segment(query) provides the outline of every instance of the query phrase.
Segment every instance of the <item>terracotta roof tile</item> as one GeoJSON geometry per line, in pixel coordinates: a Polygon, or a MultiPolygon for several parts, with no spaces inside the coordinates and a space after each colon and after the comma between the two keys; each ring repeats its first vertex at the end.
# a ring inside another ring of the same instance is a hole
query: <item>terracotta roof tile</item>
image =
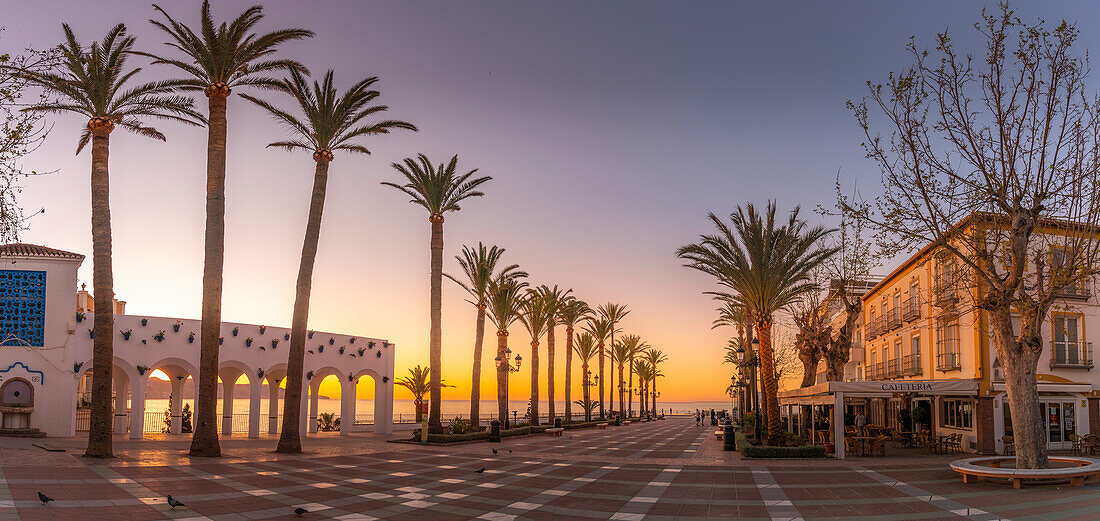
{"type": "Polygon", "coordinates": [[[84,255],[79,254],[38,245],[22,243],[13,243],[9,244],[0,245],[0,256],[20,256],[43,257],[67,258],[76,259],[85,259],[84,255]]]}

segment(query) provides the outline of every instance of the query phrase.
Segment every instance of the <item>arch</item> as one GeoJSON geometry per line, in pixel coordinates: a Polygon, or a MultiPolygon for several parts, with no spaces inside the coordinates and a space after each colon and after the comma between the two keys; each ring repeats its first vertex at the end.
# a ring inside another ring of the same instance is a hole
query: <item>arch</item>
{"type": "MultiPolygon", "coordinates": [[[[133,381],[139,378],[139,376],[135,366],[123,359],[116,356],[112,358],[114,368],[120,369],[133,381]]],[[[93,359],[90,358],[80,363],[80,370],[73,373],[78,379],[93,368],[93,359]]]]}
{"type": "Polygon", "coordinates": [[[250,383],[256,375],[255,370],[250,366],[239,360],[219,360],[219,375],[226,369],[235,369],[248,376],[250,383]]]}
{"type": "Polygon", "coordinates": [[[199,370],[187,360],[175,357],[168,357],[149,365],[150,370],[169,368],[177,368],[196,379],[199,375],[199,370]]]}

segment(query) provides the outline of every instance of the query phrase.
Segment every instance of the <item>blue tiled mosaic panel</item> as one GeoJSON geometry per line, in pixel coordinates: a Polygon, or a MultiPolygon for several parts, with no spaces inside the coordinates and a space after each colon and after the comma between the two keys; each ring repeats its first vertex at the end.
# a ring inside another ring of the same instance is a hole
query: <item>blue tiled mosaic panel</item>
{"type": "Polygon", "coordinates": [[[0,270],[0,336],[1,346],[23,345],[17,338],[32,346],[44,346],[44,322],[46,279],[46,271],[8,270],[0,270]]]}

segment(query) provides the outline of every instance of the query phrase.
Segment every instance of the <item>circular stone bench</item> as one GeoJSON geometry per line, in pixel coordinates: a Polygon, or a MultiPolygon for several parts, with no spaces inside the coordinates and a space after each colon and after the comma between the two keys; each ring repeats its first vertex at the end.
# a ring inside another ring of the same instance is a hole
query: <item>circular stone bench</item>
{"type": "Polygon", "coordinates": [[[953,461],[950,465],[951,470],[962,474],[964,483],[969,483],[972,479],[989,478],[1000,478],[1009,480],[1015,489],[1021,488],[1023,480],[1069,480],[1072,486],[1083,486],[1086,478],[1091,477],[1100,477],[1100,460],[1088,458],[1067,456],[1053,456],[1048,458],[1050,462],[1070,463],[1075,466],[1057,468],[1039,469],[1000,468],[1000,463],[1007,461],[1015,461],[1015,456],[992,456],[990,457],[977,457],[953,461]]]}

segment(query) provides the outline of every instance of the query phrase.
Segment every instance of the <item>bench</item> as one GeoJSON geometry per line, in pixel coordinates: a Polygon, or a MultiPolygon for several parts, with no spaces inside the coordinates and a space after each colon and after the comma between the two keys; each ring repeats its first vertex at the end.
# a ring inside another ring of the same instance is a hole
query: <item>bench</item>
{"type": "Polygon", "coordinates": [[[597,427],[599,430],[603,430],[607,428],[608,427],[608,423],[606,422],[602,422],[604,423],[599,423],[598,422],[597,427]]]}
{"type": "Polygon", "coordinates": [[[714,434],[716,435],[716,439],[720,441],[722,440],[724,435],[724,431],[722,430],[716,430],[714,434]]]}
{"type": "Polygon", "coordinates": [[[632,422],[628,420],[621,421],[622,425],[628,425],[632,422]]]}
{"type": "Polygon", "coordinates": [[[1015,456],[995,456],[993,457],[978,457],[954,461],[950,465],[951,469],[961,474],[964,483],[983,478],[1000,478],[1009,480],[1012,484],[1014,489],[1021,489],[1023,480],[1069,480],[1071,485],[1076,487],[1083,486],[1087,478],[1091,477],[1095,478],[1100,477],[1100,460],[1080,457],[1058,456],[1052,456],[1048,458],[1050,462],[1072,463],[1076,466],[1044,469],[1029,469],[1001,468],[1000,463],[1007,461],[1015,461],[1015,456]]]}
{"type": "Polygon", "coordinates": [[[553,436],[560,437],[561,437],[564,430],[564,428],[557,427],[559,428],[552,428],[546,429],[546,431],[545,432],[553,436]]]}

